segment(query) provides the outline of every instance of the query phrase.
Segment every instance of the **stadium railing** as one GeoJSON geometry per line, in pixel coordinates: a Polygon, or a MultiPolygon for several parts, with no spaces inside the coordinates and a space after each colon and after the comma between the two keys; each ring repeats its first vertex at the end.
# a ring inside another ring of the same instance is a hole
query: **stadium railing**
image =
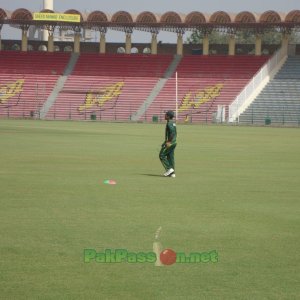
{"type": "Polygon", "coordinates": [[[265,85],[284,63],[287,57],[287,48],[281,47],[274,55],[260,70],[245,87],[238,96],[234,100],[229,107],[229,111],[228,122],[232,123],[236,122],[239,123],[239,117],[242,112],[248,107],[265,85]]]}

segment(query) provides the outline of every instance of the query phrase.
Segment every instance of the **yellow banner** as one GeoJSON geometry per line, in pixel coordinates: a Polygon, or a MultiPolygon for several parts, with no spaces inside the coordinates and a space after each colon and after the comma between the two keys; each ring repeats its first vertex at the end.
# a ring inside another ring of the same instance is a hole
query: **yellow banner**
{"type": "Polygon", "coordinates": [[[12,83],[5,84],[1,84],[0,87],[0,104],[2,104],[6,102],[11,98],[21,93],[23,89],[24,79],[19,79],[12,83]]]}
{"type": "Polygon", "coordinates": [[[213,99],[217,98],[220,94],[223,87],[223,86],[222,82],[221,84],[217,84],[213,86],[209,86],[202,90],[196,90],[195,92],[191,92],[191,91],[184,95],[184,96],[181,101],[180,105],[178,109],[178,112],[182,112],[191,109],[197,109],[203,104],[213,99]]]}
{"type": "Polygon", "coordinates": [[[124,82],[116,82],[116,83],[106,87],[99,90],[91,90],[87,93],[84,104],[80,106],[79,106],[78,110],[81,112],[82,111],[90,108],[98,104],[98,107],[102,107],[106,104],[105,103],[121,95],[123,86],[124,86],[124,82]]]}
{"type": "Polygon", "coordinates": [[[65,22],[80,22],[80,15],[78,14],[69,14],[51,13],[34,13],[33,16],[33,20],[44,21],[48,21],[65,22]]]}

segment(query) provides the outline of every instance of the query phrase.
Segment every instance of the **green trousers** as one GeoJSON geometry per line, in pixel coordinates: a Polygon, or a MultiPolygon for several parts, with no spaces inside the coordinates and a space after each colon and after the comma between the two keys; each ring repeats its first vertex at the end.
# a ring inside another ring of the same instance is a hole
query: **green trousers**
{"type": "Polygon", "coordinates": [[[159,154],[159,158],[162,164],[166,171],[172,168],[175,170],[174,151],[175,149],[177,144],[174,144],[172,145],[168,148],[163,144],[159,154]]]}

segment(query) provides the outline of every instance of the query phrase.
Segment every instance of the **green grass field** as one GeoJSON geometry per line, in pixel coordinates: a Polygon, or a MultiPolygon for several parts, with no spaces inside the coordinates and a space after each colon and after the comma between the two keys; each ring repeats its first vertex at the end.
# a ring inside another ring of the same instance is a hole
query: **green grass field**
{"type": "Polygon", "coordinates": [[[158,159],[158,152],[164,136],[164,124],[133,124],[86,122],[62,122],[19,120],[0,120],[0,299],[9,299],[300,299],[299,275],[300,223],[300,129],[294,128],[178,125],[178,146],[176,150],[176,178],[162,178],[163,169],[158,159]],[[133,252],[151,252],[154,239],[154,233],[162,225],[161,240],[163,247],[186,253],[217,250],[219,259],[218,263],[176,263],[170,266],[157,267],[152,263],[84,263],[83,249],[90,248],[100,252],[106,249],[126,249],[133,252]],[[103,185],[105,179],[117,180],[117,185],[103,185]]]}

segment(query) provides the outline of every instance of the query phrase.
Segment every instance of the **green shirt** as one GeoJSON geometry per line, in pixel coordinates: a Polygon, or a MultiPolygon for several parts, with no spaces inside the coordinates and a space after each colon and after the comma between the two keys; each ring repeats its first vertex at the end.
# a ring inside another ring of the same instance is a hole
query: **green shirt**
{"type": "Polygon", "coordinates": [[[171,144],[176,144],[177,132],[176,125],[174,121],[169,119],[166,125],[165,134],[165,141],[171,142],[171,144]]]}

